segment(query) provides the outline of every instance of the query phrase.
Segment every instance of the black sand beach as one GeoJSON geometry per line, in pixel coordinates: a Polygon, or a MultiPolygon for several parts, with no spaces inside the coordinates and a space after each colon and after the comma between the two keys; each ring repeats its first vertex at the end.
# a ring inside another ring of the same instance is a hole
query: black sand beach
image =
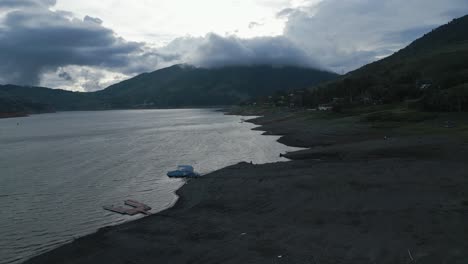
{"type": "Polygon", "coordinates": [[[72,243],[32,259],[25,263],[270,263],[413,263],[468,263],[468,176],[466,158],[468,151],[467,124],[462,117],[457,123],[457,127],[452,129],[442,127],[445,116],[417,123],[383,124],[364,122],[354,116],[328,117],[306,112],[284,112],[266,113],[265,117],[254,120],[266,134],[284,135],[280,142],[293,146],[309,147],[310,149],[286,155],[293,161],[266,165],[239,164],[190,181],[177,192],[180,198],[174,207],[158,214],[118,226],[105,228],[94,234],[78,239],[72,243]]]}

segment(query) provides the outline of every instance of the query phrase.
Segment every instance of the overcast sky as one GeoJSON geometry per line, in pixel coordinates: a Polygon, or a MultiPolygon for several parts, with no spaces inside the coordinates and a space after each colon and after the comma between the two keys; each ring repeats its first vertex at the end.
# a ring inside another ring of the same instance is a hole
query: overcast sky
{"type": "Polygon", "coordinates": [[[215,67],[227,65],[249,65],[258,64],[291,65],[324,69],[342,73],[389,55],[436,27],[468,13],[468,0],[205,0],[8,0],[0,0],[0,84],[10,83],[25,85],[36,85],[80,91],[94,91],[135,75],[179,63],[186,63],[202,67],[215,67]]]}

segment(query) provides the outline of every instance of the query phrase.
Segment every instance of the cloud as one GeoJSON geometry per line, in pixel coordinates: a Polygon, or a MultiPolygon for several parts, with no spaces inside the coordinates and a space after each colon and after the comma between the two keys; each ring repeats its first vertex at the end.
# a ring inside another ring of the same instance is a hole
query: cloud
{"type": "Polygon", "coordinates": [[[279,12],[278,17],[288,18],[283,36],[290,40],[313,56],[322,64],[335,71],[352,70],[383,56],[388,55],[403,47],[432,29],[451,20],[459,15],[468,13],[468,1],[462,0],[429,1],[425,0],[388,0],[384,1],[366,0],[324,0],[317,4],[293,9],[289,8],[279,12]]]}
{"type": "Polygon", "coordinates": [[[83,20],[85,22],[94,23],[100,25],[104,22],[101,19],[88,16],[85,16],[83,20]]]}
{"type": "MultiPolygon", "coordinates": [[[[163,47],[155,48],[146,43],[129,41],[120,37],[111,29],[104,26],[100,18],[89,16],[79,19],[73,13],[55,9],[57,0],[0,0],[0,83],[11,83],[25,85],[38,85],[84,91],[97,90],[137,74],[184,62],[202,67],[219,67],[229,65],[254,65],[258,64],[285,65],[320,68],[339,72],[352,70],[377,59],[391,54],[432,29],[468,12],[468,0],[429,1],[425,0],[300,0],[296,1],[282,0],[261,0],[266,5],[273,5],[278,8],[271,14],[285,23],[284,32],[281,36],[243,38],[233,35],[222,36],[212,33],[202,37],[187,36],[176,38],[163,47]]],[[[249,25],[250,30],[267,27],[269,22],[259,19],[249,25]]],[[[159,36],[156,28],[153,36],[159,36]]]]}
{"type": "Polygon", "coordinates": [[[64,89],[83,92],[86,91],[97,91],[128,78],[128,75],[105,69],[101,67],[87,66],[78,66],[73,65],[69,66],[61,67],[54,71],[48,71],[43,73],[42,76],[43,82],[47,83],[46,87],[64,88],[64,89]]]}
{"type": "Polygon", "coordinates": [[[262,26],[264,24],[257,22],[250,22],[248,26],[249,28],[250,29],[251,29],[262,26]]]}
{"type": "MultiPolygon", "coordinates": [[[[341,73],[356,69],[366,64],[389,55],[402,48],[436,27],[448,22],[459,14],[468,13],[468,1],[464,0],[429,1],[423,0],[388,0],[384,1],[366,0],[325,0],[321,1],[311,1],[309,5],[302,5],[296,8],[289,7],[279,11],[276,15],[279,19],[286,19],[285,29],[282,36],[244,39],[233,36],[222,36],[214,34],[209,34],[202,38],[183,37],[175,40],[160,51],[175,54],[179,61],[205,67],[217,67],[225,65],[247,65],[258,64],[291,65],[321,68],[341,73]],[[424,6],[424,12],[419,11],[424,6]]],[[[257,23],[252,23],[249,27],[256,27],[257,23]]]]}
{"type": "Polygon", "coordinates": [[[62,69],[60,69],[58,73],[58,77],[59,77],[66,81],[73,81],[73,79],[70,74],[62,69]]]}
{"type": "Polygon", "coordinates": [[[314,67],[318,68],[319,66],[305,51],[297,47],[294,43],[283,37],[260,37],[248,39],[242,39],[235,36],[229,36],[225,37],[215,34],[208,34],[207,36],[199,38],[188,37],[178,38],[165,47],[160,50],[161,54],[166,54],[175,58],[180,62],[184,62],[201,67],[216,67],[234,65],[258,65],[262,64],[273,65],[314,67]]]}
{"type": "Polygon", "coordinates": [[[1,22],[0,31],[0,83],[11,83],[23,85],[39,85],[76,90],[94,90],[101,89],[114,82],[133,75],[180,63],[187,63],[202,67],[217,67],[227,65],[252,65],[256,64],[297,65],[307,67],[318,66],[311,57],[286,38],[278,37],[262,37],[250,39],[243,39],[233,36],[224,37],[216,34],[209,34],[205,37],[196,38],[186,37],[176,39],[165,47],[159,49],[151,48],[147,44],[127,41],[117,36],[112,29],[104,27],[101,19],[89,16],[79,20],[73,13],[50,9],[56,1],[20,0],[13,2],[1,2],[9,11],[1,22]],[[79,70],[79,66],[87,70],[79,70]]]}
{"type": "Polygon", "coordinates": [[[4,83],[12,83],[26,85],[35,85],[39,84],[43,73],[47,71],[55,71],[61,67],[69,65],[94,66],[112,69],[112,68],[128,73],[133,71],[127,67],[131,64],[130,60],[139,54],[144,53],[145,48],[143,43],[130,42],[118,37],[111,29],[103,27],[100,19],[87,16],[83,20],[73,17],[71,13],[58,11],[52,11],[48,8],[53,5],[56,1],[22,0],[8,1],[1,1],[1,7],[10,9],[1,22],[0,33],[0,81],[4,83]]]}
{"type": "MultiPolygon", "coordinates": [[[[429,1],[423,0],[387,0],[383,1],[367,0],[324,0],[322,1],[310,1],[308,5],[301,5],[295,8],[290,7],[280,10],[276,15],[277,19],[286,19],[285,29],[282,36],[244,39],[233,36],[222,36],[215,34],[208,34],[204,37],[195,38],[191,37],[178,38],[165,47],[159,50],[163,54],[173,54],[176,62],[183,62],[204,67],[217,67],[225,65],[247,65],[258,64],[291,65],[322,68],[341,73],[356,69],[366,64],[389,55],[402,48],[431,30],[463,14],[468,13],[468,1],[464,0],[429,1]],[[423,13],[420,7],[424,7],[423,13]]],[[[258,23],[252,22],[248,27],[253,28],[257,27],[258,23]]]]}
{"type": "Polygon", "coordinates": [[[22,8],[43,7],[47,7],[52,6],[56,4],[56,0],[4,0],[0,1],[0,9],[3,8],[22,8]]]}
{"type": "Polygon", "coordinates": [[[276,14],[277,18],[286,18],[290,15],[295,12],[295,9],[291,8],[286,8],[282,10],[276,14]]]}

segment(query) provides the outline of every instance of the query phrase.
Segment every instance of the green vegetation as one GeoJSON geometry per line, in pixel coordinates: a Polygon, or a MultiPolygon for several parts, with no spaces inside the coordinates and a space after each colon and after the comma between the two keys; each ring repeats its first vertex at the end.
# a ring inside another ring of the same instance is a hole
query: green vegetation
{"type": "Polygon", "coordinates": [[[30,113],[40,113],[58,111],[75,110],[104,109],[101,101],[93,94],[82,93],[38,87],[26,87],[11,85],[5,85],[0,87],[0,112],[5,113],[19,112],[30,113]]]}
{"type": "Polygon", "coordinates": [[[339,76],[333,73],[297,67],[276,67],[266,66],[238,67],[227,67],[211,69],[196,68],[191,66],[177,65],[168,68],[139,76],[112,86],[103,91],[96,93],[104,98],[111,108],[134,108],[135,106],[172,107],[202,106],[233,105],[256,98],[266,96],[276,91],[310,87],[325,81],[335,79],[339,76]]]}
{"type": "Polygon", "coordinates": [[[364,115],[363,120],[370,122],[420,122],[436,118],[437,116],[436,114],[432,113],[416,111],[407,111],[399,109],[394,110],[390,110],[370,113],[364,115]]]}
{"type": "Polygon", "coordinates": [[[318,86],[312,89],[307,100],[311,106],[332,102],[334,98],[341,98],[347,106],[401,103],[410,100],[414,107],[425,110],[434,111],[468,111],[468,30],[468,15],[434,30],[388,58],[372,63],[344,76],[339,80],[318,86]]]}
{"type": "Polygon", "coordinates": [[[276,91],[297,88],[304,89],[324,81],[336,79],[339,75],[333,73],[311,69],[294,67],[276,67],[266,66],[238,67],[228,67],[212,69],[205,69],[182,65],[177,65],[150,73],[146,73],[114,85],[102,91],[87,93],[74,92],[37,87],[22,87],[11,85],[0,86],[0,112],[20,112],[35,113],[57,111],[117,109],[187,107],[202,107],[238,104],[256,97],[266,96],[276,91]]]}

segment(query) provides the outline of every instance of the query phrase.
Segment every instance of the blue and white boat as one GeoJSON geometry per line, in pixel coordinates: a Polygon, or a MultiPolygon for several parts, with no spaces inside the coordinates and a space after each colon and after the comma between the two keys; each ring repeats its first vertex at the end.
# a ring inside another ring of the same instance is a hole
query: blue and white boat
{"type": "Polygon", "coordinates": [[[189,165],[179,165],[177,168],[177,170],[171,171],[170,170],[167,174],[168,177],[177,178],[186,178],[199,177],[200,175],[199,173],[195,172],[193,167],[189,165]]]}

